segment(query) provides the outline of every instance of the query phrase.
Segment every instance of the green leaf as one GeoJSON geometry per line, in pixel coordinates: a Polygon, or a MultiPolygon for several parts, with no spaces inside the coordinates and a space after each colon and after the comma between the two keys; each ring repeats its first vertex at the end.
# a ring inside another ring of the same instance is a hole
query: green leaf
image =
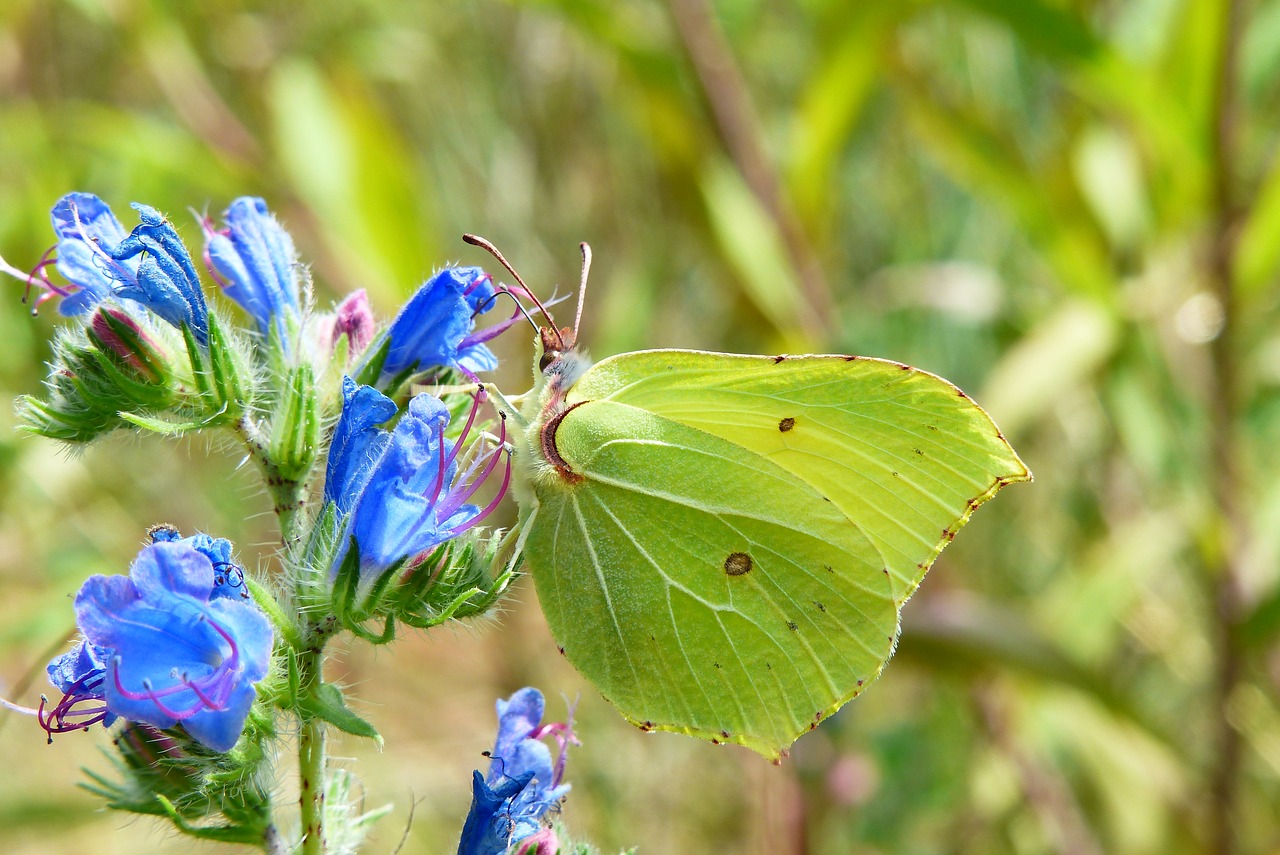
{"type": "Polygon", "coordinates": [[[322,683],[316,689],[313,695],[300,699],[299,708],[304,714],[324,720],[344,732],[373,740],[381,747],[384,741],[374,726],[366,720],[352,711],[346,704],[343,694],[334,684],[322,683]]]}

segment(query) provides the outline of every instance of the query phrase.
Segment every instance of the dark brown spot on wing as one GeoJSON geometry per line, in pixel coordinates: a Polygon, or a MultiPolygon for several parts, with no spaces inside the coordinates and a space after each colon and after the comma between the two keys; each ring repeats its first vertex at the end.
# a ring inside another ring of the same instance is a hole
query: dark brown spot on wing
{"type": "Polygon", "coordinates": [[[735,552],[730,554],[725,560],[724,565],[724,569],[727,575],[735,577],[744,575],[752,570],[753,564],[752,559],[747,553],[739,552],[735,552]]]}
{"type": "Polygon", "coordinates": [[[778,427],[781,432],[788,432],[794,428],[796,421],[793,417],[786,417],[781,420],[778,427]]]}

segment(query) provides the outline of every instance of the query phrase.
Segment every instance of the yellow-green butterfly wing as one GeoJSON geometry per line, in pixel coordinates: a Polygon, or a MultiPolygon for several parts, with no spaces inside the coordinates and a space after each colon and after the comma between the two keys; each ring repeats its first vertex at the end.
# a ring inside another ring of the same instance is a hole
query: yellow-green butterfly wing
{"type": "Polygon", "coordinates": [[[894,362],[839,356],[762,357],[661,350],[625,354],[604,360],[557,394],[543,395],[521,453],[535,460],[517,470],[526,557],[552,632],[572,663],[631,721],[644,727],[739,743],[772,758],[861,691],[880,671],[894,649],[900,606],[972,511],[1006,483],[1029,478],[1028,471],[985,413],[957,388],[935,376],[894,362]]]}

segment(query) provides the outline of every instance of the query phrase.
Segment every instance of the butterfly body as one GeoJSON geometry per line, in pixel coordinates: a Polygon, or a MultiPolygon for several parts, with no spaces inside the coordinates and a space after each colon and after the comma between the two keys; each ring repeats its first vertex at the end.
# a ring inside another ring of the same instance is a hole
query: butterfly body
{"type": "Polygon", "coordinates": [[[524,401],[513,481],[524,537],[524,554],[553,634],[566,656],[629,720],[643,728],[682,732],[721,742],[737,742],[772,758],[875,680],[893,651],[900,609],[933,560],[977,506],[1006,484],[1030,475],[986,414],[956,387],[928,373],[896,363],[846,356],[760,357],[673,350],[644,351],[611,357],[593,365],[553,330],[543,330],[534,387],[524,401]]]}

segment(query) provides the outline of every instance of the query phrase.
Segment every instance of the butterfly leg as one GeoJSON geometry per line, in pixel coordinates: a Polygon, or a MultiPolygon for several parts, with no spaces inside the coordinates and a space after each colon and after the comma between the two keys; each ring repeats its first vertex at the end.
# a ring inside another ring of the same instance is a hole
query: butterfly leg
{"type": "Polygon", "coordinates": [[[528,429],[530,423],[522,415],[518,404],[524,396],[515,396],[510,399],[501,392],[494,383],[483,383],[482,387],[488,395],[492,396],[498,409],[504,412],[508,418],[512,419],[517,426],[522,429],[528,429]]]}

